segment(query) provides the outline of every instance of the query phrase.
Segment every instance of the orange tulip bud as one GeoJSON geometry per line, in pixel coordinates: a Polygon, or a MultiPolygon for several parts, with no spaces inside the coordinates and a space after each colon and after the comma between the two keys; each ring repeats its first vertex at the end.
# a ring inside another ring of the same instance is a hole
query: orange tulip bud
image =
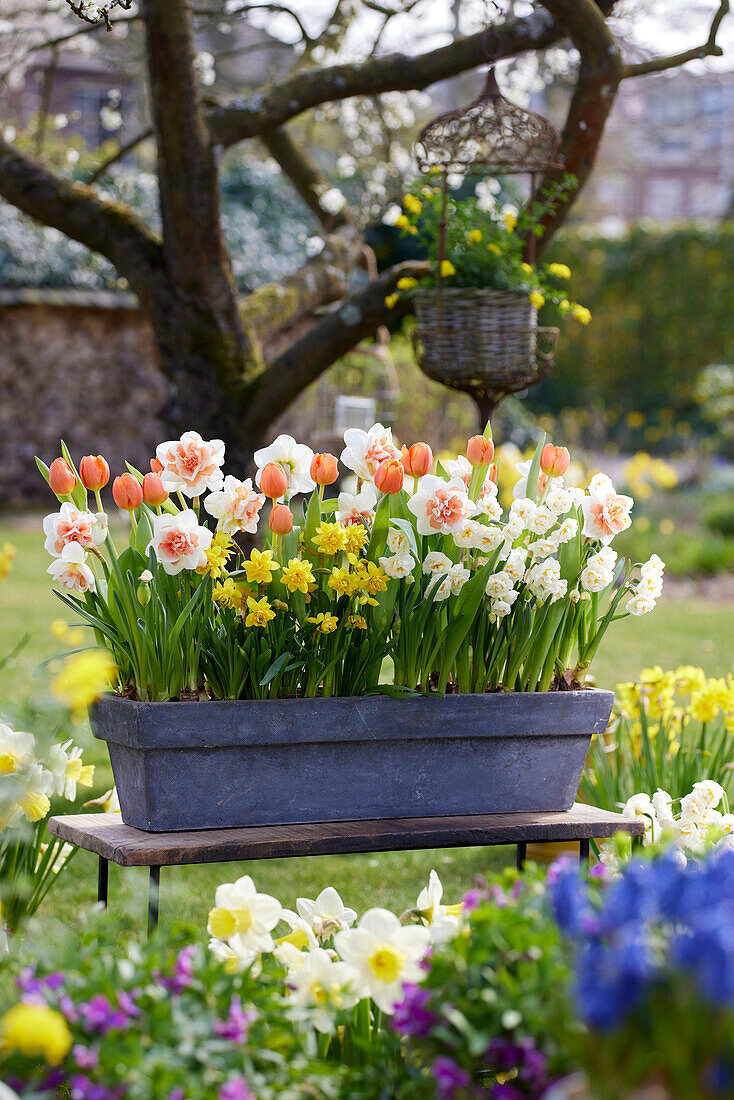
{"type": "Polygon", "coordinates": [[[141,485],[131,473],[124,473],[114,479],[112,491],[114,501],[118,508],[128,511],[133,511],[140,506],[143,500],[143,491],[141,485]]]}
{"type": "Polygon", "coordinates": [[[102,455],[93,456],[89,455],[82,458],[79,467],[80,477],[85,488],[91,491],[99,491],[107,485],[110,475],[109,465],[102,455]]]}
{"type": "Polygon", "coordinates": [[[540,464],[541,469],[546,475],[554,477],[559,477],[563,475],[568,468],[570,461],[570,455],[568,450],[564,447],[557,447],[549,443],[542,448],[540,464]]]}
{"type": "Polygon", "coordinates": [[[498,477],[498,468],[496,464],[492,463],[489,468],[487,476],[488,480],[496,484],[498,477]]]}
{"type": "Polygon", "coordinates": [[[374,476],[374,482],[377,489],[385,494],[393,494],[397,493],[402,489],[404,478],[404,468],[401,460],[391,459],[384,459],[378,466],[374,476]]]}
{"type": "Polygon", "coordinates": [[[144,476],[142,486],[143,498],[147,504],[154,507],[162,504],[168,499],[169,494],[165,488],[158,473],[150,472],[144,476]]]}
{"type": "Polygon", "coordinates": [[[405,473],[413,477],[422,477],[429,472],[433,464],[433,455],[430,446],[423,442],[416,442],[409,448],[402,446],[402,461],[405,473]]]}
{"type": "Polygon", "coordinates": [[[52,491],[58,496],[65,496],[71,493],[75,487],[77,482],[76,476],[70,466],[65,459],[59,457],[52,462],[49,471],[49,485],[52,491]]]}
{"type": "Polygon", "coordinates": [[[338,470],[337,460],[335,456],[329,453],[315,454],[311,462],[310,469],[311,478],[319,485],[330,485],[337,481],[339,475],[338,470]]]}
{"type": "Polygon", "coordinates": [[[468,459],[472,466],[489,466],[492,462],[494,455],[494,446],[493,441],[482,435],[475,435],[469,439],[466,453],[468,459]]]}
{"type": "Polygon", "coordinates": [[[284,496],[288,488],[288,478],[282,464],[275,462],[268,462],[260,473],[259,486],[262,492],[268,497],[274,500],[284,496]]]}
{"type": "Polygon", "coordinates": [[[150,460],[150,468],[152,473],[161,474],[164,468],[160,460],[155,457],[150,460]]]}
{"type": "Polygon", "coordinates": [[[274,504],[270,512],[269,523],[270,528],[275,534],[284,535],[290,532],[293,527],[293,514],[288,506],[283,504],[274,504]]]}

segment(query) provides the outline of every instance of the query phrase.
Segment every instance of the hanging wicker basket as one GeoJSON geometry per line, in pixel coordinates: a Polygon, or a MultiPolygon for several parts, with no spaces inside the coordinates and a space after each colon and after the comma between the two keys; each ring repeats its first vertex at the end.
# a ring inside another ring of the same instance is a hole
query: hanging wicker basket
{"type": "Polygon", "coordinates": [[[527,292],[469,288],[444,288],[416,289],[414,296],[416,323],[413,338],[416,355],[422,370],[429,376],[446,385],[476,393],[506,394],[520,391],[543,377],[553,366],[558,329],[538,327],[536,309],[529,303],[527,292]]]}

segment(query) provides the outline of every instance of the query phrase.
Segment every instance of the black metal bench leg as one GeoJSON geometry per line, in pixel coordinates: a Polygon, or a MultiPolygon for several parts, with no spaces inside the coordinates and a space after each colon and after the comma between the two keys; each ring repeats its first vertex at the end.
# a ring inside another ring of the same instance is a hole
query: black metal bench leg
{"type": "Polygon", "coordinates": [[[580,844],[579,859],[581,864],[586,866],[588,868],[590,861],[590,839],[581,839],[580,844]]]}
{"type": "Polygon", "coordinates": [[[148,915],[148,935],[150,936],[157,927],[159,918],[160,888],[160,872],[161,868],[158,866],[150,866],[149,892],[148,915]]]}
{"type": "Polygon", "coordinates": [[[108,904],[109,861],[100,855],[98,865],[98,883],[97,900],[101,908],[106,909],[108,904]]]}
{"type": "Polygon", "coordinates": [[[527,845],[525,842],[517,843],[516,849],[516,864],[518,871],[523,871],[527,856],[527,845]]]}

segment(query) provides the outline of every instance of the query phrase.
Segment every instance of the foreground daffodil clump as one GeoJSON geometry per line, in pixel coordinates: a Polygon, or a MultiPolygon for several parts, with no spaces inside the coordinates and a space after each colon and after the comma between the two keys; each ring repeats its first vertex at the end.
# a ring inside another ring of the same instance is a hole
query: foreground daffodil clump
{"type": "Polygon", "coordinates": [[[616,618],[652,611],[662,588],[663,563],[655,556],[638,568],[617,558],[611,541],[630,525],[631,498],[618,494],[608,476],[595,473],[585,490],[564,484],[569,452],[541,440],[532,459],[519,465],[511,507],[505,512],[498,500],[494,447],[489,434],[470,439],[466,453],[441,465],[424,442],[397,449],[389,430],[376,423],[369,431],[347,430],[341,460],[348,473],[342,491],[328,498],[324,491],[341,476],[335,455],[319,455],[285,435],[255,454],[256,479],[224,476],[224,443],[204,440],[194,431],[159,446],[147,475],[131,468],[113,481],[113,502],[130,516],[130,544],[123,550],[113,540],[100,494],[110,477],[103,457],[85,456],[76,468],[67,450],[49,468],[38,462],[61,506],[43,521],[51,573],[62,601],[95,631],[115,661],[119,689],[139,699],[240,698],[361,694],[378,690],[483,692],[489,690],[537,691],[580,685],[607,629],[616,618]],[[237,538],[259,534],[263,546],[245,553],[237,538]]]}

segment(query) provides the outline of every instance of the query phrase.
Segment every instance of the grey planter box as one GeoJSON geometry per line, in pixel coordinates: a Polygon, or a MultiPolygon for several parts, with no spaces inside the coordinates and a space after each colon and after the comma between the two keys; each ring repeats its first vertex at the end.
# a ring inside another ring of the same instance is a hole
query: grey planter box
{"type": "Polygon", "coordinates": [[[107,694],[92,707],[91,720],[95,737],[107,741],[124,823],[147,831],[161,831],[367,819],[567,810],[573,805],[591,736],[606,729],[614,693],[592,689],[574,692],[522,693],[395,698],[385,696],[249,701],[142,703],[107,694]]]}

